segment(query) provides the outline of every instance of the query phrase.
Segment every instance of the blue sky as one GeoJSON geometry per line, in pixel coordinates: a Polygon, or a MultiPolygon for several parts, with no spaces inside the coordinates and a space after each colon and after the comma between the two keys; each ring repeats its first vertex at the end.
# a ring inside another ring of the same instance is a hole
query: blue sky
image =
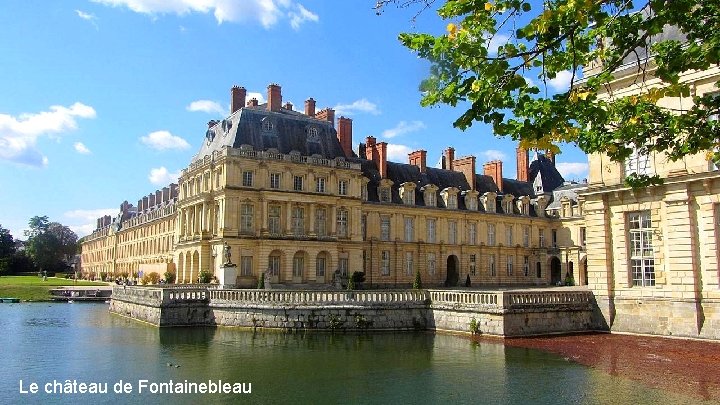
{"type": "MultiPolygon", "coordinates": [[[[228,115],[230,86],[237,84],[264,100],[269,82],[282,85],[283,101],[290,101],[301,111],[306,98],[314,97],[318,108],[335,107],[337,115],[353,117],[354,144],[371,135],[389,143],[389,160],[407,162],[407,153],[420,148],[428,151],[428,164],[435,164],[444,148],[454,146],[457,156],[476,155],[480,171],[484,162],[498,157],[504,161],[504,177],[515,178],[515,144],[510,140],[493,137],[490,127],[479,124],[464,132],[452,128],[452,121],[462,113],[461,107],[420,108],[418,85],[428,72],[428,65],[398,43],[397,34],[409,31],[442,32],[447,24],[426,11],[413,26],[413,10],[389,8],[380,17],[374,13],[372,0],[336,1],[310,0],[67,0],[62,2],[38,0],[8,0],[0,2],[0,47],[4,57],[0,69],[0,224],[20,238],[30,217],[41,214],[71,227],[81,237],[93,230],[97,216],[116,213],[123,200],[136,204],[138,199],[173,181],[201,146],[208,121],[228,115]]],[[[564,147],[557,164],[567,179],[587,178],[587,157],[575,147],[564,147]]],[[[548,90],[566,90],[570,78],[561,75],[548,90]]]]}

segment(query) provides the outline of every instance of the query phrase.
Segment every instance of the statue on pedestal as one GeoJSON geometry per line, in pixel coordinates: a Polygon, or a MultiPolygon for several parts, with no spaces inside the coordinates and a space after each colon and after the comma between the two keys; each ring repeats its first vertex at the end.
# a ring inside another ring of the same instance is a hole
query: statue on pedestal
{"type": "Polygon", "coordinates": [[[225,261],[223,264],[224,267],[236,267],[234,266],[236,265],[231,262],[231,248],[226,241],[225,243],[224,241],[223,251],[223,255],[225,259],[225,261]]]}

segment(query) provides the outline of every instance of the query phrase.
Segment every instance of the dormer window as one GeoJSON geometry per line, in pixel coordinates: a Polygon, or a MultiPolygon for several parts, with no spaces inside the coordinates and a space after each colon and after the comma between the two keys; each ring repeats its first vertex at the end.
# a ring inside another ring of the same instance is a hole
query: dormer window
{"type": "Polygon", "coordinates": [[[399,192],[404,205],[415,205],[415,192],[416,184],[412,182],[405,182],[400,185],[399,192]]]}
{"type": "Polygon", "coordinates": [[[477,211],[478,209],[478,192],[473,190],[468,190],[470,191],[465,191],[463,192],[464,196],[464,200],[466,209],[472,211],[477,211]]]}
{"type": "Polygon", "coordinates": [[[458,209],[458,201],[457,197],[459,190],[454,187],[449,187],[441,190],[441,197],[443,198],[446,208],[451,209],[458,209]]]}
{"type": "Polygon", "coordinates": [[[504,213],[508,214],[512,214],[514,213],[513,204],[514,196],[510,194],[506,194],[503,198],[503,209],[504,213]]]}
{"type": "Polygon", "coordinates": [[[388,203],[392,201],[391,196],[391,189],[393,182],[388,179],[383,179],[380,183],[378,190],[378,194],[380,202],[388,203]]]}
{"type": "Polygon", "coordinates": [[[272,132],[274,128],[274,126],[273,122],[269,119],[266,119],[262,121],[262,128],[263,132],[272,132]]]}
{"type": "Polygon", "coordinates": [[[519,213],[524,216],[529,216],[529,197],[527,196],[522,196],[517,199],[516,203],[519,213]]]}
{"type": "Polygon", "coordinates": [[[496,211],[496,194],[493,192],[488,192],[483,194],[481,198],[481,202],[482,202],[484,206],[485,212],[490,213],[495,213],[496,211]]]}
{"type": "Polygon", "coordinates": [[[423,195],[425,206],[430,207],[437,207],[437,201],[436,197],[437,187],[432,184],[427,184],[421,188],[423,195]]]}

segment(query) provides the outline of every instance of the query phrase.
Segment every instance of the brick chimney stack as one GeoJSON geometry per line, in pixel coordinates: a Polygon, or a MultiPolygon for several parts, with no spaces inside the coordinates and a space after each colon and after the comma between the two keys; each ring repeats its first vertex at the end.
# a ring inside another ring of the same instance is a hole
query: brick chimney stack
{"type": "Polygon", "coordinates": [[[464,176],[469,185],[471,190],[475,190],[476,158],[475,156],[467,156],[456,160],[452,161],[452,166],[454,171],[463,173],[464,176]]]}
{"type": "Polygon", "coordinates": [[[315,100],[311,97],[305,101],[305,115],[312,117],[316,116],[315,115],[315,110],[316,104],[315,100]]]}
{"type": "Polygon", "coordinates": [[[325,120],[329,122],[330,122],[333,127],[335,126],[335,110],[330,108],[325,108],[316,113],[315,118],[319,119],[320,120],[325,120]]]}
{"type": "Polygon", "coordinates": [[[250,107],[254,107],[258,106],[258,99],[256,98],[252,98],[247,102],[247,106],[250,107]]]}
{"type": "Polygon", "coordinates": [[[425,173],[427,168],[426,161],[427,152],[424,150],[418,150],[408,154],[409,160],[409,164],[418,167],[421,173],[425,173]]]}
{"type": "Polygon", "coordinates": [[[366,138],[366,157],[375,162],[378,168],[381,178],[387,178],[387,143],[385,142],[376,143],[376,138],[371,136],[366,138]]]}
{"type": "Polygon", "coordinates": [[[455,149],[452,147],[448,147],[444,152],[443,150],[442,167],[443,169],[452,170],[453,170],[453,166],[454,156],[455,149]]]}
{"type": "Polygon", "coordinates": [[[352,157],[352,119],[341,116],[338,120],[337,136],[344,153],[346,157],[352,157]]]}
{"type": "Polygon", "coordinates": [[[494,181],[498,188],[498,190],[502,192],[503,188],[502,179],[503,176],[502,171],[502,161],[498,160],[494,160],[484,164],[483,168],[484,170],[484,175],[492,177],[494,181]]]}
{"type": "Polygon", "coordinates": [[[231,114],[235,112],[245,106],[246,98],[246,90],[244,87],[240,87],[236,85],[231,88],[231,114]]]}
{"type": "Polygon", "coordinates": [[[516,150],[517,176],[517,180],[519,181],[528,182],[529,160],[529,152],[526,148],[517,147],[516,150]]]}
{"type": "Polygon", "coordinates": [[[268,94],[267,111],[280,111],[282,103],[281,88],[278,84],[273,83],[268,86],[267,90],[268,94]]]}
{"type": "Polygon", "coordinates": [[[284,107],[287,111],[288,110],[292,111],[293,109],[293,105],[290,101],[286,102],[284,107]]]}

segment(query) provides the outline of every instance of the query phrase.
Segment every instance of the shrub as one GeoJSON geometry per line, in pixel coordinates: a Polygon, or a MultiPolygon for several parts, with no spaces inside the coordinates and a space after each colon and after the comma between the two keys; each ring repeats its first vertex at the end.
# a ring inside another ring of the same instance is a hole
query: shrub
{"type": "Polygon", "coordinates": [[[356,283],[361,283],[365,281],[365,274],[364,272],[356,271],[352,273],[351,279],[356,283]]]}
{"type": "Polygon", "coordinates": [[[417,290],[422,289],[422,284],[420,272],[418,269],[415,274],[415,277],[413,283],[412,288],[417,290]]]}
{"type": "Polygon", "coordinates": [[[265,272],[259,273],[257,285],[257,289],[263,289],[265,288],[265,284],[264,280],[265,276],[265,272]]]}
{"type": "Polygon", "coordinates": [[[469,274],[468,274],[465,281],[465,287],[471,287],[471,280],[469,274]]]}
{"type": "Polygon", "coordinates": [[[204,284],[209,283],[212,278],[212,274],[209,272],[205,270],[201,270],[199,274],[199,283],[200,283],[204,284]]]}
{"type": "Polygon", "coordinates": [[[176,278],[176,275],[174,271],[166,271],[164,274],[164,279],[167,284],[171,284],[175,282],[176,278]]]}
{"type": "Polygon", "coordinates": [[[355,290],[356,288],[355,283],[355,279],[356,278],[352,277],[348,279],[347,290],[355,290]]]}
{"type": "Polygon", "coordinates": [[[477,334],[479,334],[479,324],[476,319],[476,318],[473,317],[470,322],[469,325],[470,332],[474,335],[477,334]]]}

